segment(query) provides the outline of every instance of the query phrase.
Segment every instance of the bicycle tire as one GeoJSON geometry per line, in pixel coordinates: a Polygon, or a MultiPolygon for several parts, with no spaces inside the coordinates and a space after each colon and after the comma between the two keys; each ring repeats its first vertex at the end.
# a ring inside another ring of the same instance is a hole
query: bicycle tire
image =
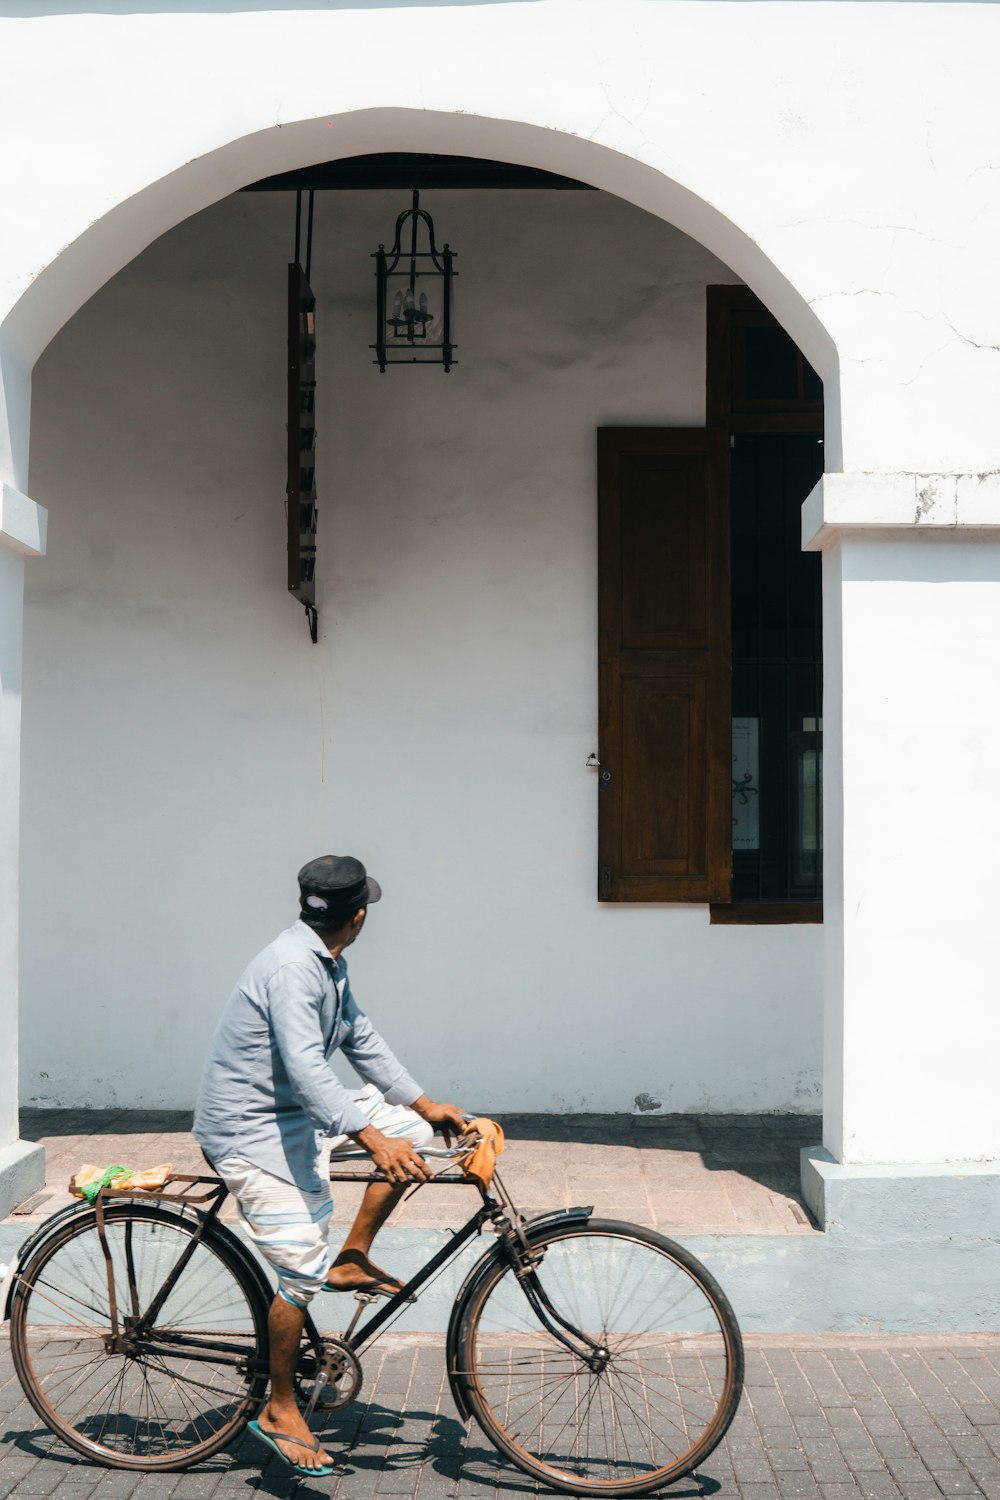
{"type": "Polygon", "coordinates": [[[575,1495],[632,1496],[649,1493],[694,1471],[721,1441],[736,1411],[742,1390],[743,1352],[739,1326],[726,1297],[711,1274],[682,1246],[653,1231],[624,1222],[592,1219],[584,1223],[550,1224],[527,1230],[538,1281],[554,1310],[608,1353],[602,1369],[592,1369],[542,1325],[515,1270],[498,1247],[469,1275],[456,1310],[449,1373],[459,1411],[471,1413],[489,1440],[521,1470],[551,1488],[575,1495]]]}
{"type": "MultiPolygon", "coordinates": [[[[109,1467],[159,1472],[186,1468],[211,1456],[233,1439],[263,1399],[267,1388],[267,1300],[239,1242],[222,1226],[210,1226],[165,1303],[148,1337],[127,1354],[107,1348],[111,1327],[106,1265],[94,1210],[63,1221],[32,1253],[18,1275],[11,1304],[11,1345],[15,1369],[26,1396],[46,1425],[74,1450],[109,1467]]],[[[198,1228],[198,1220],[152,1202],[120,1201],[104,1205],[105,1231],[112,1259],[120,1325],[144,1311],[198,1228]],[[137,1295],[133,1302],[127,1271],[130,1258],[137,1295]]]]}

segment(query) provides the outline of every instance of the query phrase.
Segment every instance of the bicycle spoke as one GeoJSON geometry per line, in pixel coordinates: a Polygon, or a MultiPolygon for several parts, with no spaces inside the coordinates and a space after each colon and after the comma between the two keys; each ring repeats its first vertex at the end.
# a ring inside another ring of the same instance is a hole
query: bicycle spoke
{"type": "MultiPolygon", "coordinates": [[[[55,1298],[57,1295],[71,1302],[75,1303],[85,1311],[93,1313],[102,1323],[109,1322],[109,1312],[106,1304],[99,1308],[87,1302],[66,1289],[54,1287],[49,1282],[35,1281],[34,1290],[38,1293],[40,1288],[46,1288],[49,1294],[48,1300],[65,1311],[69,1312],[69,1308],[62,1308],[62,1303],[56,1302],[55,1298]]],[[[80,1326],[90,1326],[85,1323],[80,1326]]]]}
{"type": "Polygon", "coordinates": [[[554,1436],[548,1440],[546,1446],[550,1451],[554,1451],[555,1446],[571,1421],[577,1416],[585,1398],[587,1399],[587,1410],[599,1391],[600,1382],[592,1377],[590,1383],[589,1399],[586,1392],[579,1397],[575,1406],[567,1416],[554,1436]]]}
{"type": "MultiPolygon", "coordinates": [[[[69,1392],[63,1393],[61,1400],[65,1402],[82,1386],[90,1371],[86,1371],[74,1385],[69,1392]]],[[[114,1372],[93,1394],[91,1399],[95,1399],[113,1384],[116,1377],[114,1372]]]]}
{"type": "MultiPolygon", "coordinates": [[[[630,1374],[618,1367],[617,1371],[619,1380],[630,1379],[637,1390],[645,1390],[650,1379],[663,1379],[654,1373],[646,1373],[642,1375],[630,1374]]],[[[671,1397],[665,1390],[659,1397],[660,1401],[672,1402],[684,1411],[683,1403],[675,1397],[671,1397]]],[[[698,1391],[693,1387],[688,1387],[689,1393],[704,1396],[705,1390],[698,1391]]],[[[678,1384],[674,1381],[670,1381],[671,1387],[676,1389],[678,1384]]]]}
{"type": "MultiPolygon", "coordinates": [[[[643,1420],[623,1390],[621,1394],[623,1402],[640,1425],[638,1430],[642,1432],[644,1426],[649,1438],[656,1438],[656,1433],[647,1420],[643,1424],[643,1420]]],[[[613,1399],[613,1388],[612,1383],[613,1377],[609,1376],[608,1387],[613,1399]]],[[[647,1437],[647,1445],[651,1460],[653,1457],[653,1448],[647,1437]]]]}
{"type": "MultiPolygon", "coordinates": [[[[556,1391],[551,1393],[558,1401],[559,1397],[577,1377],[577,1371],[575,1370],[560,1381],[561,1389],[557,1387],[556,1391]]],[[[530,1436],[537,1431],[544,1421],[544,1416],[541,1416],[535,1428],[524,1436],[530,1436]]],[[[538,1398],[536,1393],[529,1393],[529,1404],[536,1403],[538,1398]]],[[[508,1414],[510,1410],[510,1404],[508,1400],[508,1414]]],[[[525,1406],[525,1412],[529,1409],[525,1406]]]]}
{"type": "Polygon", "coordinates": [[[88,1333],[95,1333],[93,1326],[84,1322],[52,1297],[35,1285],[29,1289],[44,1301],[69,1317],[73,1324],[88,1333]]]}
{"type": "MultiPolygon", "coordinates": [[[[198,1412],[189,1398],[184,1389],[170,1370],[158,1362],[158,1366],[169,1378],[181,1402],[185,1407],[191,1421],[196,1427],[198,1420],[207,1423],[210,1432],[219,1430],[218,1426],[213,1428],[206,1412],[198,1412]]],[[[190,1377],[185,1377],[186,1384],[202,1384],[199,1382],[192,1382],[190,1377]]],[[[210,1387],[204,1386],[207,1391],[210,1387]]]]}
{"type": "MultiPolygon", "coordinates": [[[[114,1390],[120,1390],[123,1385],[127,1371],[127,1363],[123,1360],[121,1369],[116,1380],[114,1382],[114,1390]]],[[[100,1429],[97,1435],[97,1441],[100,1442],[103,1437],[110,1413],[105,1413],[100,1429]]],[[[111,1405],[114,1399],[114,1392],[113,1392],[108,1404],[111,1405]]]]}

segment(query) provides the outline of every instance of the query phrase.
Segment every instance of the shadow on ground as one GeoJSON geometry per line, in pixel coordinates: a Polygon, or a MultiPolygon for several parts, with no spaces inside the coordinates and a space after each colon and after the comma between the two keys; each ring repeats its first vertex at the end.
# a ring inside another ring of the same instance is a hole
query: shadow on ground
{"type": "Polygon", "coordinates": [[[797,1197],[800,1190],[799,1150],[816,1145],[822,1140],[822,1116],[810,1114],[649,1114],[630,1115],[612,1114],[580,1114],[561,1116],[546,1114],[513,1114],[503,1118],[504,1131],[509,1141],[530,1140],[627,1146],[641,1150],[697,1154],[706,1171],[735,1171],[773,1191],[797,1197]]]}
{"type": "MultiPolygon", "coordinates": [[[[393,1481],[383,1477],[425,1474],[429,1469],[448,1485],[462,1484],[508,1494],[549,1493],[491,1448],[474,1425],[468,1431],[458,1416],[431,1410],[400,1410],[373,1401],[355,1404],[311,1423],[313,1431],[335,1459],[336,1475],[332,1484],[371,1493],[376,1480],[384,1491],[394,1492],[393,1481]]],[[[242,1435],[220,1453],[185,1472],[203,1476],[229,1476],[230,1483],[244,1473],[249,1487],[266,1495],[287,1497],[293,1482],[295,1495],[322,1494],[329,1500],[330,1480],[295,1479],[286,1465],[249,1435],[242,1435]]],[[[78,1483],[88,1472],[109,1476],[103,1488],[112,1494],[112,1473],[77,1456],[43,1427],[8,1430],[0,1435],[1,1441],[36,1459],[43,1459],[63,1472],[48,1485],[49,1492],[71,1476],[78,1483]]],[[[671,1500],[687,1500],[716,1493],[721,1486],[704,1473],[671,1487],[671,1500]]],[[[417,1480],[400,1490],[400,1495],[411,1494],[417,1480]]],[[[175,1473],[163,1476],[171,1481],[179,1478],[175,1473]]],[[[420,1481],[425,1490],[430,1488],[425,1477],[420,1481]]]]}

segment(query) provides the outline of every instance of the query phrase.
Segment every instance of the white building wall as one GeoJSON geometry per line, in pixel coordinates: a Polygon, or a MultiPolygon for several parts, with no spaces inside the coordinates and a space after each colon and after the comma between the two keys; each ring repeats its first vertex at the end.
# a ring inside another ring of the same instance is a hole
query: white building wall
{"type": "MultiPolygon", "coordinates": [[[[11,230],[0,239],[0,480],[23,492],[27,485],[29,373],[49,340],[98,287],[167,229],[261,174],[364,151],[411,149],[482,154],[578,175],[677,225],[724,259],[780,316],[827,382],[827,471],[845,484],[823,496],[825,544],[883,521],[900,533],[926,527],[936,546],[948,527],[1000,525],[1000,305],[994,287],[1000,208],[994,76],[1000,9],[972,4],[703,3],[699,0],[537,0],[533,3],[319,6],[276,0],[268,10],[213,7],[195,0],[139,0],[128,11],[12,6],[0,20],[4,99],[0,194],[11,230]]],[[[851,1000],[867,938],[856,899],[827,903],[827,1141],[834,1153],[864,1158],[901,1149],[883,1126],[902,1102],[911,1120],[928,1107],[916,1074],[870,1111],[854,1097],[845,1067],[869,1046],[869,1080],[892,1077],[912,986],[923,987],[921,943],[897,943],[896,1025],[851,1000]]],[[[946,1065],[937,1080],[933,1160],[996,1152],[992,1127],[971,1145],[965,1119],[964,1031],[939,1034],[946,1065]]],[[[908,886],[908,853],[878,863],[871,829],[844,804],[846,788],[827,775],[827,829],[878,891],[908,886]]],[[[869,727],[845,703],[827,702],[828,765],[863,766],[869,727]],[[831,744],[832,724],[843,726],[844,746],[831,744]]],[[[14,1036],[15,925],[9,904],[0,931],[0,1022],[14,1036]]],[[[981,784],[992,746],[980,735],[955,738],[950,780],[981,784]]],[[[0,777],[10,810],[19,773],[16,705],[4,690],[0,777]]],[[[993,887],[992,807],[962,877],[970,890],[993,887]]],[[[961,952],[969,928],[949,896],[941,901],[942,944],[961,952]]],[[[0,839],[0,888],[13,902],[19,881],[16,841],[0,839]]],[[[871,610],[872,659],[892,663],[893,623],[871,610]]],[[[0,574],[0,608],[18,616],[20,577],[0,574]]],[[[0,1096],[11,1099],[17,1062],[12,1048],[0,1055],[0,1096]]],[[[973,640],[982,682],[993,680],[992,639],[973,640]]],[[[953,879],[930,852],[923,866],[933,893],[953,879]]],[[[830,622],[849,626],[855,603],[831,600],[830,622]]],[[[79,723],[95,712],[93,701],[76,692],[79,723]]],[[[973,947],[970,967],[990,962],[984,946],[973,947]]],[[[995,1018],[979,1049],[995,1051],[995,1018]]],[[[640,913],[608,914],[626,928],[640,913]]]]}
{"type": "Polygon", "coordinates": [[[1000,723],[993,683],[1000,626],[1000,543],[996,536],[953,527],[943,534],[849,534],[826,550],[824,577],[827,595],[836,599],[842,647],[825,662],[825,733],[843,745],[842,757],[825,765],[836,810],[825,830],[828,848],[838,851],[827,863],[828,937],[846,925],[847,941],[831,947],[824,1128],[826,1142],[839,1160],[854,1163],[1000,1160],[1000,1120],[995,1087],[998,942],[995,880],[976,875],[977,864],[1000,836],[991,765],[1000,723]]]}
{"type": "Polygon", "coordinates": [[[593,193],[426,193],[421,200],[459,254],[457,369],[377,371],[371,363],[374,246],[389,235],[406,194],[317,194],[313,283],[319,299],[320,644],[310,646],[303,615],[284,590],[284,283],[294,230],[290,195],[232,197],[173,230],[109,283],[64,329],[35,368],[31,492],[52,511],[49,560],[29,578],[26,638],[22,1097],[26,1103],[187,1105],[218,1012],[242,965],[294,915],[295,869],[327,850],[359,853],[386,888],[350,961],[357,994],[428,1089],[486,1109],[627,1110],[645,1092],[669,1110],[817,1109],[820,1095],[822,929],[710,927],[706,907],[601,908],[596,899],[596,777],[583,764],[596,745],[596,426],[603,424],[704,424],[705,283],[735,279],[728,269],[675,229],[610,196],[593,193]]]}

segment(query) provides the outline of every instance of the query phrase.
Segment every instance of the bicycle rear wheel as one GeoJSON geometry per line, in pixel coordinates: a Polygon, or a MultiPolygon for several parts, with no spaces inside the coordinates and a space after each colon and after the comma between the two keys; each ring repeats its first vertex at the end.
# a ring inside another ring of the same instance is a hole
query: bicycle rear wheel
{"type": "Polygon", "coordinates": [[[545,1327],[528,1298],[532,1277],[524,1285],[499,1253],[488,1261],[468,1287],[459,1317],[455,1365],[450,1372],[459,1406],[471,1411],[490,1440],[525,1472],[553,1488],[577,1495],[642,1495],[692,1472],[721,1440],[737,1408],[742,1387],[743,1357],[739,1327],[724,1294],[704,1267],[682,1247],[653,1231],[616,1221],[592,1220],[529,1232],[532,1254],[540,1257],[533,1276],[551,1327],[545,1327]]]}
{"type": "Polygon", "coordinates": [[[11,1343],[16,1373],[29,1400],[43,1421],[74,1450],[111,1467],[148,1470],[183,1469],[212,1455],[233,1438],[264,1397],[267,1383],[267,1302],[242,1263],[239,1244],[215,1226],[204,1235],[149,1331],[130,1334],[197,1232],[198,1221],[156,1204],[131,1201],[107,1203],[104,1212],[122,1340],[113,1348],[107,1268],[94,1212],[71,1218],[38,1247],[16,1282],[11,1315],[11,1343]]]}

